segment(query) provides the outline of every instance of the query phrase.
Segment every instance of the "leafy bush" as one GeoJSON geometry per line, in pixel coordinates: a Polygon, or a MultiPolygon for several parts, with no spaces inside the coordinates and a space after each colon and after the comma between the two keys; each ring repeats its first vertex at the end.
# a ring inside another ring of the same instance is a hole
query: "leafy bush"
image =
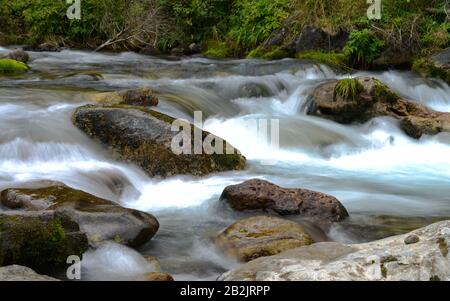
{"type": "Polygon", "coordinates": [[[335,93],[343,98],[347,100],[356,100],[356,98],[364,89],[363,85],[356,79],[350,78],[345,79],[339,80],[335,87],[335,93]]]}
{"type": "Polygon", "coordinates": [[[344,53],[349,59],[349,61],[352,66],[365,68],[369,67],[378,56],[385,45],[384,41],[381,40],[375,36],[371,30],[367,29],[364,29],[360,31],[354,31],[350,34],[349,39],[344,49],[344,53]]]}
{"type": "Polygon", "coordinates": [[[174,19],[178,32],[177,36],[181,39],[184,34],[184,39],[188,42],[199,42],[211,38],[216,39],[226,35],[228,28],[228,22],[232,7],[234,1],[226,0],[158,0],[160,5],[165,8],[174,19]]]}
{"type": "Polygon", "coordinates": [[[270,34],[281,27],[283,22],[289,14],[288,9],[290,1],[288,0],[240,0],[235,3],[235,12],[231,17],[231,22],[232,26],[228,36],[233,39],[245,49],[250,49],[254,48],[269,37],[270,34]]]}

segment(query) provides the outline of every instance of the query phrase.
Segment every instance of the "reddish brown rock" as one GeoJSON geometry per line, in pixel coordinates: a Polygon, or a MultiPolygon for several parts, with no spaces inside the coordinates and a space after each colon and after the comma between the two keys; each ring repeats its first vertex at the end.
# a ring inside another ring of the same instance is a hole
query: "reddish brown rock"
{"type": "Polygon", "coordinates": [[[318,192],[305,189],[289,189],[281,187],[264,180],[258,179],[252,179],[239,184],[226,187],[222,193],[221,200],[226,201],[233,209],[238,211],[255,210],[273,211],[281,215],[298,214],[307,217],[312,217],[334,221],[339,221],[347,217],[348,213],[345,208],[335,197],[318,192]]]}

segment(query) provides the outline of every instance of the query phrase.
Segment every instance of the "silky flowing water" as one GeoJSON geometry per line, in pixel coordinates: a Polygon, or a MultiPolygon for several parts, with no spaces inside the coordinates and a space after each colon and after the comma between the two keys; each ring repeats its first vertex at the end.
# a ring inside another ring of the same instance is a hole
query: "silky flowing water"
{"type": "MultiPolygon", "coordinates": [[[[212,60],[201,58],[172,59],[143,56],[131,53],[109,54],[75,51],[64,51],[57,53],[31,53],[32,72],[22,77],[0,79],[0,189],[19,186],[34,180],[52,180],[154,215],[161,224],[160,230],[152,240],[137,251],[142,255],[153,255],[159,259],[163,270],[173,274],[176,280],[213,279],[239,263],[226,257],[213,246],[216,234],[245,214],[234,213],[220,204],[219,197],[225,186],[256,177],[266,179],[281,186],[316,190],[336,196],[348,210],[351,217],[344,222],[332,224],[317,224],[294,217],[289,217],[304,224],[317,241],[330,240],[351,243],[368,241],[405,232],[450,217],[450,135],[445,133],[416,140],[409,138],[399,129],[398,121],[390,118],[377,118],[361,125],[343,125],[304,114],[312,89],[320,83],[332,79],[350,76],[310,62],[288,59],[278,61],[242,60],[212,60]],[[135,166],[115,160],[108,152],[73,126],[70,119],[74,108],[90,102],[95,93],[150,85],[157,93],[161,103],[156,109],[172,116],[193,120],[194,111],[203,111],[204,129],[226,139],[247,157],[248,165],[245,171],[219,173],[204,177],[178,176],[165,179],[150,178],[135,166]],[[280,148],[272,146],[270,137],[258,136],[246,121],[280,119],[280,148]],[[102,73],[103,79],[94,77],[93,73],[102,73]]],[[[415,100],[437,110],[450,112],[450,87],[441,81],[421,79],[409,72],[389,71],[380,73],[360,73],[351,75],[367,75],[377,77],[405,98],[415,100]]],[[[144,264],[140,255],[126,248],[112,246],[91,253],[84,262],[87,270],[96,272],[86,274],[87,279],[96,280],[127,277],[142,272],[144,264]]]]}

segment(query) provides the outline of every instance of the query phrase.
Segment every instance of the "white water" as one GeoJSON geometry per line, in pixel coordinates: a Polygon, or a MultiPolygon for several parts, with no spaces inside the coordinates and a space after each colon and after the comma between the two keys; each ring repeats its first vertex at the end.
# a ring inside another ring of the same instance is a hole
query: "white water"
{"type": "MultiPolygon", "coordinates": [[[[340,199],[352,216],[347,222],[328,228],[328,239],[356,242],[394,233],[417,218],[434,219],[450,217],[450,134],[445,134],[414,140],[403,134],[395,120],[388,118],[378,118],[362,125],[345,126],[304,114],[311,89],[322,81],[349,75],[335,73],[328,68],[294,60],[267,62],[255,60],[237,61],[218,61],[196,58],[174,61],[164,60],[127,53],[115,55],[72,51],[57,53],[32,53],[31,66],[35,72],[22,79],[0,80],[0,189],[20,185],[32,180],[53,180],[155,215],[162,225],[156,237],[139,251],[143,254],[158,256],[164,268],[178,279],[215,279],[220,273],[236,264],[214,249],[213,237],[240,216],[218,206],[218,199],[224,187],[254,177],[263,178],[283,186],[308,188],[332,194],[340,199]],[[117,161],[106,151],[75,128],[70,121],[70,116],[75,107],[88,102],[94,90],[100,91],[149,85],[156,90],[160,99],[159,110],[175,117],[193,119],[193,111],[201,110],[206,118],[205,129],[228,140],[249,159],[246,171],[221,173],[203,177],[179,176],[167,179],[151,179],[136,167],[117,161]],[[267,137],[258,137],[245,121],[255,119],[280,119],[280,148],[273,147],[267,137]],[[97,81],[86,78],[62,78],[67,74],[82,70],[95,70],[103,73],[104,80],[97,81]],[[263,97],[250,97],[256,84],[263,97]],[[388,221],[380,215],[393,216],[388,221]],[[273,165],[265,165],[269,159],[273,165]]],[[[441,81],[420,79],[408,72],[389,71],[370,75],[377,77],[403,96],[438,110],[450,112],[450,87],[441,81]]],[[[112,247],[89,255],[85,262],[91,279],[129,278],[144,273],[140,266],[143,259],[135,253],[112,247]],[[107,258],[119,258],[118,262],[107,258]]]]}

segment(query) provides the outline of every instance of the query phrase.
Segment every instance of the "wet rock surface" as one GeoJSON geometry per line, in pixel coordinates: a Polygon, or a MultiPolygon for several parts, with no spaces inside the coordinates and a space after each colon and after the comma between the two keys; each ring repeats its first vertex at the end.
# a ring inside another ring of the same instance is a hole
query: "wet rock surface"
{"type": "MultiPolygon", "coordinates": [[[[111,106],[107,107],[87,105],[77,109],[73,116],[73,121],[76,126],[90,136],[97,139],[106,146],[113,150],[121,159],[135,163],[151,176],[160,176],[165,177],[178,174],[184,174],[203,175],[215,172],[233,170],[240,170],[244,168],[246,160],[238,151],[221,139],[197,128],[203,139],[213,138],[221,150],[222,154],[215,152],[208,154],[201,149],[199,154],[195,154],[194,144],[195,140],[193,136],[194,126],[186,122],[180,122],[185,128],[189,129],[187,137],[192,142],[186,145],[182,142],[176,145],[180,153],[174,152],[173,148],[174,138],[179,137],[181,131],[172,131],[172,124],[175,119],[161,113],[140,107],[124,106],[111,106]]],[[[202,141],[199,146],[202,147],[202,141]]]]}
{"type": "Polygon", "coordinates": [[[344,207],[335,197],[318,192],[305,189],[289,189],[281,187],[264,180],[258,179],[252,179],[239,184],[226,187],[222,193],[221,200],[229,204],[234,210],[241,211],[254,210],[273,211],[281,215],[297,214],[306,217],[310,217],[334,221],[338,221],[348,217],[348,212],[344,207]]]}
{"type": "Polygon", "coordinates": [[[264,256],[269,256],[277,254],[289,249],[311,244],[313,242],[311,238],[305,231],[301,225],[295,222],[271,216],[255,216],[240,220],[230,226],[219,235],[216,240],[216,244],[226,253],[243,261],[249,261],[264,256]]]}
{"type": "Polygon", "coordinates": [[[448,254],[450,242],[450,221],[443,221],[414,231],[409,234],[401,235],[363,244],[348,245],[332,242],[319,243],[290,250],[274,256],[259,258],[239,267],[220,276],[218,280],[229,281],[241,281],[246,280],[267,281],[272,280],[281,281],[411,281],[450,280],[450,258],[448,254]],[[414,244],[405,244],[405,238],[410,235],[417,235],[421,240],[414,244]]]}
{"type": "Polygon", "coordinates": [[[335,89],[338,81],[333,81],[323,84],[316,88],[311,99],[308,114],[330,119],[337,122],[345,124],[357,122],[365,122],[375,117],[384,116],[389,116],[400,120],[401,126],[405,133],[414,138],[419,138],[423,135],[434,135],[442,132],[446,132],[450,131],[450,114],[432,110],[418,103],[400,98],[386,86],[377,80],[372,78],[361,77],[356,79],[364,87],[363,91],[357,95],[355,99],[345,99],[336,93],[335,89]]]}
{"type": "Polygon", "coordinates": [[[21,209],[29,211],[51,210],[70,217],[75,222],[78,224],[82,232],[86,233],[91,245],[95,245],[110,240],[130,246],[135,247],[142,245],[151,239],[155,234],[160,226],[158,222],[152,215],[137,210],[125,208],[111,201],[99,198],[84,192],[60,184],[54,186],[32,189],[23,189],[17,188],[4,190],[1,194],[0,201],[6,207],[12,209],[21,209]]]}

